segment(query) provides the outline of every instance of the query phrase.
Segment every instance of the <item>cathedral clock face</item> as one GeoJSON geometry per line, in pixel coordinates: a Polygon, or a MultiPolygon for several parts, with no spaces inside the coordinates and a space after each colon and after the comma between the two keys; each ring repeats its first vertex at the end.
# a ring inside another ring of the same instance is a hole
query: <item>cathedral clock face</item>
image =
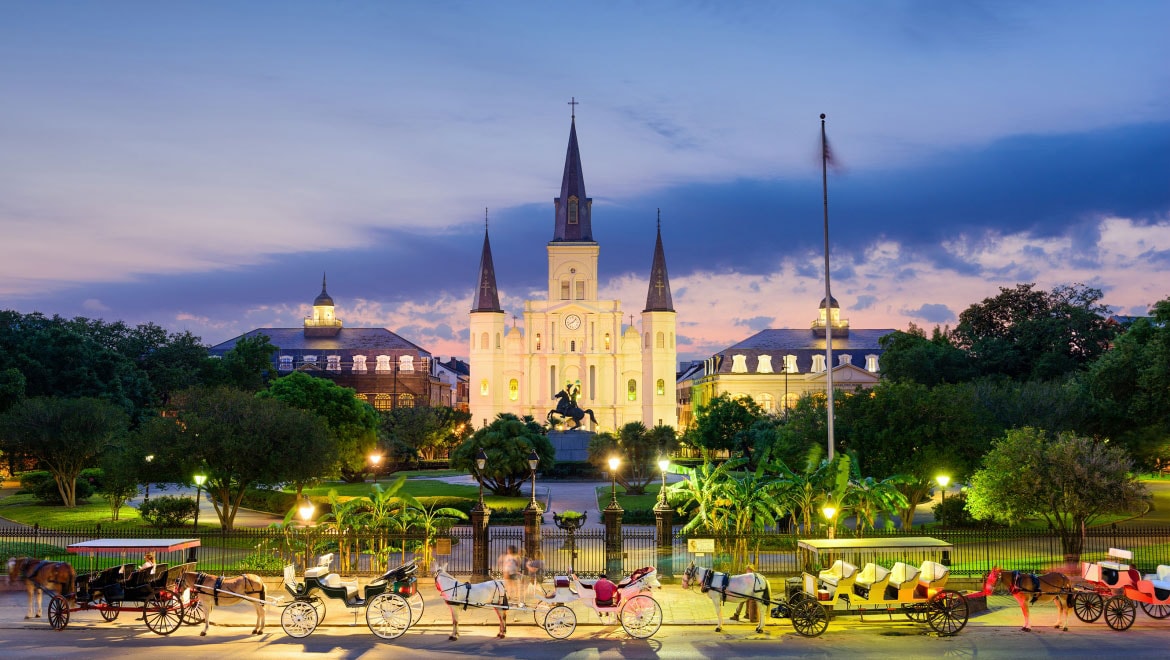
{"type": "Polygon", "coordinates": [[[574,330],[578,329],[581,325],[581,319],[577,314],[571,314],[566,316],[564,321],[565,325],[568,330],[574,330]]]}

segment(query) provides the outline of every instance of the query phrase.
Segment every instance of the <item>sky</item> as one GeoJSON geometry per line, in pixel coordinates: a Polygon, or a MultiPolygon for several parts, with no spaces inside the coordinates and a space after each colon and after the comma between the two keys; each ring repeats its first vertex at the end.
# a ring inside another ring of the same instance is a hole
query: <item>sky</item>
{"type": "Polygon", "coordinates": [[[217,344],[256,327],[300,327],[326,273],[338,316],[348,327],[387,327],[439,356],[468,356],[468,321],[487,211],[502,308],[520,317],[524,300],[545,296],[547,259],[568,138],[572,97],[600,262],[600,294],[636,318],[645,304],[658,210],[679,329],[679,360],[702,359],[765,328],[807,328],[824,294],[824,212],[820,150],[822,112],[835,164],[827,176],[832,291],[853,328],[951,327],[965,308],[1018,283],[1092,285],[1115,314],[1141,315],[1170,292],[1170,2],[892,0],[804,2],[173,2],[0,0],[0,309],[156,324],[217,344]]]}

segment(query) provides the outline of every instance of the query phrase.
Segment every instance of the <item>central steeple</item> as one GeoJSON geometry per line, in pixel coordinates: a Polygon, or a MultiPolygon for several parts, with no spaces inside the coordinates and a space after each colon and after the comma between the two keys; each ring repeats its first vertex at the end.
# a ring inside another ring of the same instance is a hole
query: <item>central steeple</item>
{"type": "Polygon", "coordinates": [[[560,196],[554,200],[555,208],[555,217],[554,242],[593,242],[591,223],[591,200],[586,194],[580,155],[575,127],[575,111],[572,120],[566,156],[560,196]]]}

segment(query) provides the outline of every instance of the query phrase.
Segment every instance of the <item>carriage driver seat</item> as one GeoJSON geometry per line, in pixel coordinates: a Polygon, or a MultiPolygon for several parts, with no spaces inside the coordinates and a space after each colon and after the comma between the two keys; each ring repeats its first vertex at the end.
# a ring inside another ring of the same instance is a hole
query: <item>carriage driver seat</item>
{"type": "Polygon", "coordinates": [[[334,555],[331,553],[320,556],[316,567],[306,569],[304,573],[304,578],[323,578],[328,574],[334,555]]]}

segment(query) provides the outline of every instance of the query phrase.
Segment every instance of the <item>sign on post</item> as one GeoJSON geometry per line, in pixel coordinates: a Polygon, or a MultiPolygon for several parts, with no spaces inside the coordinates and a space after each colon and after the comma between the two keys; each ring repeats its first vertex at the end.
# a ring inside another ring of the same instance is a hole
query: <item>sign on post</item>
{"type": "Polygon", "coordinates": [[[689,538],[687,541],[687,548],[689,553],[698,554],[713,554],[715,551],[715,540],[710,538],[706,539],[701,539],[689,538]]]}
{"type": "Polygon", "coordinates": [[[437,555],[450,555],[452,550],[452,542],[450,538],[440,538],[435,540],[435,546],[434,553],[437,555]]]}

